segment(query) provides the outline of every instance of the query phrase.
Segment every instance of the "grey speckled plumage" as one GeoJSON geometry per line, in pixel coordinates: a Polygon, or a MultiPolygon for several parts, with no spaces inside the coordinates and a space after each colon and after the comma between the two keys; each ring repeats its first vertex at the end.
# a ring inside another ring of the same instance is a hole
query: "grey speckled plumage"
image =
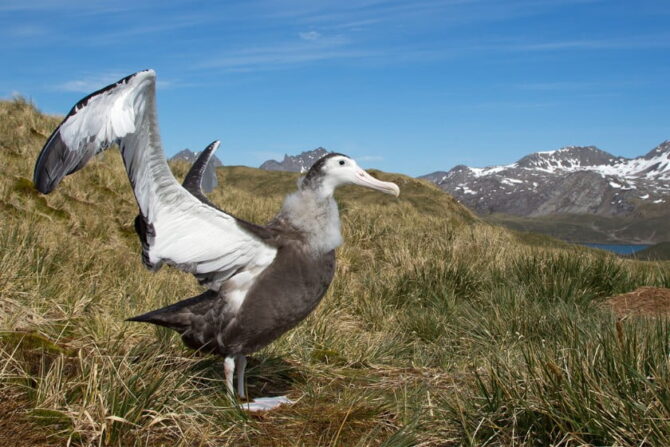
{"type": "Polygon", "coordinates": [[[342,154],[330,153],[318,160],[299,183],[297,191],[287,196],[277,216],[267,225],[261,226],[235,217],[216,207],[202,192],[202,179],[208,160],[219,145],[216,141],[201,153],[181,186],[172,176],[161,147],[155,108],[155,72],[148,70],[127,77],[86,97],[76,105],[47,141],[36,162],[34,183],[41,192],[50,193],[65,176],[83,168],[88,160],[114,143],[118,143],[140,212],[134,223],[142,245],[142,262],[153,271],[166,264],[192,274],[207,290],[200,295],[130,319],[164,326],[179,331],[186,346],[223,356],[227,386],[232,392],[234,372],[237,366],[238,394],[245,396],[243,378],[247,355],[265,346],[304,319],[319,303],[332,281],[335,269],[335,250],[342,242],[338,208],[333,197],[334,189],[343,184],[356,184],[398,196],[399,190],[395,184],[377,180],[359,167],[354,160],[342,154]]]}

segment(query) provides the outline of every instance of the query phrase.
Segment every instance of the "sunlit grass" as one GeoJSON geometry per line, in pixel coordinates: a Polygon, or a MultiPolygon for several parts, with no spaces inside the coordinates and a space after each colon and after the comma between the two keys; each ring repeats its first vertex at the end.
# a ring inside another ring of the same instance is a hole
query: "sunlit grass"
{"type": "MultiPolygon", "coordinates": [[[[299,402],[260,417],[247,415],[226,395],[220,360],[188,351],[172,331],[124,322],[126,318],[200,293],[192,277],[167,268],[153,274],[142,267],[132,224],[137,209],[118,153],[110,152],[63,182],[50,196],[42,196],[29,187],[35,156],[59,119],[40,115],[28,102],[0,102],[0,159],[5,167],[0,194],[0,391],[22,407],[25,420],[45,436],[44,445],[76,445],[331,446],[490,445],[667,445],[669,436],[668,323],[662,319],[618,321],[598,304],[603,298],[642,286],[670,287],[670,267],[662,263],[641,263],[539,237],[525,244],[517,234],[483,223],[432,184],[399,175],[375,173],[401,184],[400,200],[352,187],[338,191],[345,244],[339,249],[336,278],[320,306],[304,322],[250,360],[247,386],[252,397],[286,394],[299,402]]],[[[262,223],[272,218],[285,194],[293,189],[298,175],[227,166],[218,170],[220,187],[210,196],[216,204],[243,218],[262,223]]],[[[177,178],[186,174],[186,164],[173,165],[177,178]]],[[[225,146],[218,155],[226,162],[225,146]]]]}

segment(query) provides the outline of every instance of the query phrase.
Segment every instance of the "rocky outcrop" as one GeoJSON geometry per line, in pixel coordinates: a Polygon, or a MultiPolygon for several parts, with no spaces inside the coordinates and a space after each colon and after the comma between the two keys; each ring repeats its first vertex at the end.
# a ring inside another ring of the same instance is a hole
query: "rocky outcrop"
{"type": "Polygon", "coordinates": [[[298,155],[294,156],[284,155],[283,161],[269,160],[260,165],[260,169],[276,171],[283,171],[298,172],[302,173],[307,172],[314,162],[330,152],[323,147],[319,147],[310,151],[305,151],[298,155]]]}

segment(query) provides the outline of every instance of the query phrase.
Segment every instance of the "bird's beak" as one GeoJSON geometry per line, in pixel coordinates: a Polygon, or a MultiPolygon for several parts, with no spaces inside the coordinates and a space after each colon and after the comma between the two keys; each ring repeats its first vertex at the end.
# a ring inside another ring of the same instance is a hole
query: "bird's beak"
{"type": "Polygon", "coordinates": [[[394,183],[381,181],[373,177],[365,171],[361,169],[356,171],[353,182],[354,184],[366,187],[380,191],[386,193],[391,194],[398,197],[400,192],[399,187],[394,183]]]}

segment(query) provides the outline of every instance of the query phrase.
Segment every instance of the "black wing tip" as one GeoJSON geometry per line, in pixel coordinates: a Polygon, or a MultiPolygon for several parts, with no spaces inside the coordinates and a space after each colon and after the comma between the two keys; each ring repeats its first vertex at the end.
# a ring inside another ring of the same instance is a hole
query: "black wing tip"
{"type": "Polygon", "coordinates": [[[52,192],[55,188],[59,182],[53,180],[48,179],[46,174],[40,171],[39,173],[36,168],[33,179],[33,183],[35,187],[40,193],[44,194],[48,194],[52,192]]]}
{"type": "Polygon", "coordinates": [[[189,192],[199,198],[205,197],[202,190],[202,181],[205,171],[209,164],[214,153],[220,145],[220,140],[215,140],[206,147],[199,155],[184,178],[183,185],[189,192]]]}
{"type": "Polygon", "coordinates": [[[35,181],[35,186],[38,191],[39,192],[46,195],[51,193],[55,188],[58,185],[53,182],[35,181]]]}
{"type": "Polygon", "coordinates": [[[207,146],[199,155],[195,162],[193,164],[191,171],[196,169],[200,169],[204,170],[210,161],[214,153],[220,145],[220,140],[215,140],[207,146]]]}
{"type": "Polygon", "coordinates": [[[220,144],[220,140],[214,140],[213,142],[208,145],[204,151],[206,151],[210,153],[214,152],[218,148],[220,144]]]}
{"type": "Polygon", "coordinates": [[[60,136],[60,125],[47,141],[41,151],[36,162],[33,175],[33,182],[37,190],[44,194],[48,194],[52,192],[60,182],[69,172],[69,167],[65,163],[67,159],[66,153],[67,149],[60,136]]]}

